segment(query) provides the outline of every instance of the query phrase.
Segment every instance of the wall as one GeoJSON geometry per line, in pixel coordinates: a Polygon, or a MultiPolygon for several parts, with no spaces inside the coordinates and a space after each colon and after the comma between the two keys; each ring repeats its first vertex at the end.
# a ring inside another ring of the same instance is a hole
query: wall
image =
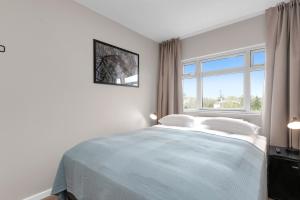
{"type": "Polygon", "coordinates": [[[182,40],[182,58],[185,59],[207,55],[240,48],[249,46],[257,44],[265,43],[265,20],[264,15],[259,15],[259,16],[233,24],[226,26],[207,32],[191,37],[182,40]]]}
{"type": "MultiPolygon", "coordinates": [[[[242,21],[207,32],[191,37],[182,40],[182,54],[183,60],[186,59],[208,55],[245,47],[254,45],[259,44],[265,43],[265,15],[259,15],[259,16],[242,21]]],[[[247,113],[220,112],[198,112],[196,113],[188,113],[190,114],[200,116],[221,116],[238,118],[242,118],[246,120],[261,126],[261,117],[259,114],[247,113]]]]}
{"type": "Polygon", "coordinates": [[[102,134],[108,134],[141,128],[149,125],[149,113],[155,110],[158,63],[158,44],[69,0],[0,0],[0,43],[5,44],[8,52],[0,55],[0,154],[1,161],[0,172],[0,193],[1,199],[10,200],[17,200],[45,190],[51,187],[59,161],[64,151],[81,141],[96,137],[102,134]],[[92,42],[93,38],[136,52],[140,54],[140,87],[136,88],[93,84],[93,49],[92,42]]]}

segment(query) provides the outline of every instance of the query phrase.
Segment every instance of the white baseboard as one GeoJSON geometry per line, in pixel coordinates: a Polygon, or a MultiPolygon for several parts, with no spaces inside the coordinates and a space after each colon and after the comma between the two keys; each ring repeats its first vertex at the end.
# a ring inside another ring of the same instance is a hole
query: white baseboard
{"type": "Polygon", "coordinates": [[[51,193],[51,189],[48,189],[44,191],[37,194],[35,194],[29,197],[22,199],[25,200],[40,200],[47,197],[48,195],[49,197],[51,193]]]}

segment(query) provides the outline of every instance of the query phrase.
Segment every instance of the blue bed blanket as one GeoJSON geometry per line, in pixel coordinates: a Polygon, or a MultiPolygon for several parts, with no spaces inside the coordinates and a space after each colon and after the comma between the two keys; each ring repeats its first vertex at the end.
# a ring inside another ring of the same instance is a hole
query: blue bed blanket
{"type": "Polygon", "coordinates": [[[152,127],[128,133],[94,139],[84,142],[67,151],[61,160],[54,183],[52,193],[59,195],[61,199],[65,199],[63,194],[66,190],[74,195],[79,200],[263,200],[267,200],[266,183],[266,163],[265,154],[251,143],[241,140],[224,137],[201,132],[152,127]]]}

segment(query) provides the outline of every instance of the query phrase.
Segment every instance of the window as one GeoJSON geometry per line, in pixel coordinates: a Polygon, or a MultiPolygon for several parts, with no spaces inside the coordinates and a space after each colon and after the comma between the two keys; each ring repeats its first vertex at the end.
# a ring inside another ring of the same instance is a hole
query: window
{"type": "Polygon", "coordinates": [[[212,57],[204,57],[183,63],[183,77],[182,81],[183,89],[183,105],[184,111],[188,111],[204,109],[223,110],[231,110],[255,112],[260,112],[262,108],[262,102],[264,83],[264,78],[265,52],[264,48],[260,46],[261,47],[243,49],[238,51],[232,51],[228,53],[212,57]]]}
{"type": "Polygon", "coordinates": [[[227,69],[234,68],[239,68],[245,66],[245,56],[243,55],[232,55],[234,56],[223,57],[225,58],[216,59],[205,61],[204,61],[201,63],[202,67],[202,72],[214,71],[227,69]]]}
{"type": "Polygon", "coordinates": [[[244,105],[243,98],[243,73],[234,73],[230,74],[224,74],[220,75],[203,77],[203,89],[202,108],[214,108],[221,109],[225,108],[236,109],[242,109],[244,105]]]}

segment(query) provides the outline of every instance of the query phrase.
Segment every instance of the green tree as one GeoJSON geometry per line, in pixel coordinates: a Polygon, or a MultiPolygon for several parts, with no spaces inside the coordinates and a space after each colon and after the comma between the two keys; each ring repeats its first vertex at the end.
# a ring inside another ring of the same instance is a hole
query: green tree
{"type": "Polygon", "coordinates": [[[262,104],[261,99],[257,96],[251,99],[251,110],[256,111],[260,111],[262,106],[262,104]]]}
{"type": "Polygon", "coordinates": [[[203,107],[206,108],[213,108],[214,105],[217,101],[217,99],[209,98],[203,98],[203,107]]]}

